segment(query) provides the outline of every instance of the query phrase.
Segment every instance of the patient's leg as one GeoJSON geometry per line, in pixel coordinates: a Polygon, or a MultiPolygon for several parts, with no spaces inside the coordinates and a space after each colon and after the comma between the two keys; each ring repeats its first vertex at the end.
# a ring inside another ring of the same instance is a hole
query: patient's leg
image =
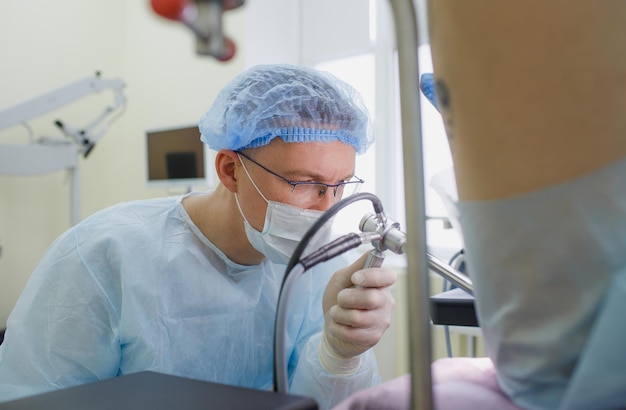
{"type": "Polygon", "coordinates": [[[454,0],[438,0],[430,3],[431,44],[441,109],[449,136],[461,200],[481,200],[502,198],[534,190],[571,179],[623,158],[626,154],[626,71],[626,3],[619,1],[590,2],[583,0],[504,2],[497,0],[460,1],[454,0]]]}

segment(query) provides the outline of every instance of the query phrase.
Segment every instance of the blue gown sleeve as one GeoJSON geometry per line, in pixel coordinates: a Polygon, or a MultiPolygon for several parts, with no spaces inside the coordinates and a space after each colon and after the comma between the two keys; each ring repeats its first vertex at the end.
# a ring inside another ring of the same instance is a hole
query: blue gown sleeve
{"type": "Polygon", "coordinates": [[[105,264],[97,263],[95,268],[87,265],[77,245],[76,231],[70,230],[58,238],[50,247],[33,273],[8,319],[6,338],[0,349],[0,402],[116,376],[120,359],[120,347],[116,333],[118,317],[115,307],[115,292],[107,291],[116,286],[114,278],[107,283],[100,274],[107,269],[105,264]]]}
{"type": "Polygon", "coordinates": [[[290,392],[297,395],[312,397],[317,400],[320,410],[330,409],[352,394],[360,390],[377,385],[381,382],[374,353],[371,348],[361,356],[360,366],[354,374],[346,376],[333,374],[329,372],[320,364],[318,356],[318,347],[323,334],[319,333],[308,339],[294,376],[290,392]]]}

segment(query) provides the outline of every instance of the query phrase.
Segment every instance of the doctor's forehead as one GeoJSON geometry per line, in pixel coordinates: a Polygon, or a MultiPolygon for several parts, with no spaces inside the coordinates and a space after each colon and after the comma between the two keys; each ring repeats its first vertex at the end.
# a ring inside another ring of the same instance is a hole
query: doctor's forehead
{"type": "Polygon", "coordinates": [[[280,141],[273,142],[266,146],[249,150],[245,153],[251,152],[255,159],[272,165],[276,168],[296,175],[329,179],[343,179],[353,175],[356,159],[356,152],[352,146],[339,141],[325,142],[287,143],[280,141]]]}
{"type": "Polygon", "coordinates": [[[286,160],[293,157],[318,157],[323,160],[326,157],[342,157],[347,159],[356,157],[356,152],[353,146],[337,140],[333,141],[317,142],[284,142],[280,137],[274,139],[268,144],[262,147],[254,148],[245,150],[246,153],[259,158],[268,157],[278,157],[286,160]]]}

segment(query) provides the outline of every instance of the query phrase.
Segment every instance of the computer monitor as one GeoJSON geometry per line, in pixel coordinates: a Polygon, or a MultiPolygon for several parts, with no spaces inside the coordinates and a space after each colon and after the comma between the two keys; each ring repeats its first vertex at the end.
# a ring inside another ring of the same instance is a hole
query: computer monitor
{"type": "Polygon", "coordinates": [[[200,139],[200,134],[197,125],[146,131],[147,179],[149,185],[172,186],[185,186],[189,187],[208,184],[205,167],[205,145],[200,139]]]}

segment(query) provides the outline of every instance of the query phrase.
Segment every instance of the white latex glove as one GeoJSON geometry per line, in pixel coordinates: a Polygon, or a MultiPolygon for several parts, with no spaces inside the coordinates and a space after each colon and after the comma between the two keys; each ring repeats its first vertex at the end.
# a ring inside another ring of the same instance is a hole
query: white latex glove
{"type": "Polygon", "coordinates": [[[339,374],[350,374],[358,368],[360,361],[360,355],[378,343],[386,330],[390,326],[392,314],[395,304],[390,288],[396,281],[396,272],[390,268],[363,268],[369,251],[351,265],[336,272],[330,280],[325,290],[323,301],[323,306],[325,317],[324,333],[319,350],[320,361],[327,370],[339,374]]]}

